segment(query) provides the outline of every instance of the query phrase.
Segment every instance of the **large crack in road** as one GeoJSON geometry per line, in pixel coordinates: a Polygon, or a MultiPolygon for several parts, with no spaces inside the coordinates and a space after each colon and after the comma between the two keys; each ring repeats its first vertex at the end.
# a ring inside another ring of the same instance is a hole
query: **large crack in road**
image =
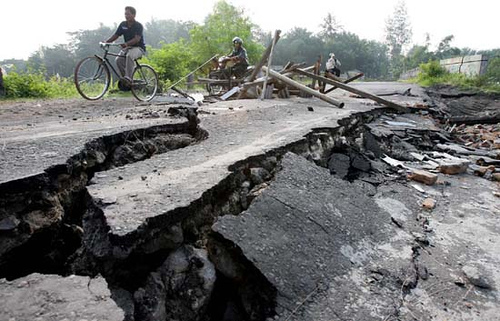
{"type": "MultiPolygon", "coordinates": [[[[94,139],[63,165],[52,166],[42,173],[1,184],[0,276],[10,279],[0,281],[0,296],[6,304],[0,306],[0,314],[28,318],[41,311],[9,307],[9,301],[21,297],[19,293],[32,287],[36,291],[56,291],[53,284],[61,284],[60,291],[67,291],[68,274],[81,275],[73,282],[86,282],[85,277],[95,277],[96,286],[110,288],[100,296],[105,305],[87,298],[88,313],[62,308],[56,304],[42,312],[42,316],[75,317],[93,318],[107,308],[110,320],[332,320],[404,319],[412,316],[409,301],[420,282],[429,279],[420,253],[429,253],[425,229],[420,220],[421,210],[414,188],[407,186],[405,176],[379,161],[382,154],[398,155],[407,145],[400,140],[374,138],[372,124],[389,115],[386,110],[353,104],[342,111],[328,109],[315,100],[314,112],[310,112],[311,101],[302,98],[297,104],[263,102],[255,109],[238,111],[240,102],[217,103],[210,111],[221,113],[221,117],[201,117],[203,128],[198,125],[199,119],[191,108],[180,109],[188,121],[124,131],[94,139]],[[34,272],[61,276],[45,277],[34,272]]],[[[406,142],[426,143],[439,139],[432,133],[406,142]]]]}

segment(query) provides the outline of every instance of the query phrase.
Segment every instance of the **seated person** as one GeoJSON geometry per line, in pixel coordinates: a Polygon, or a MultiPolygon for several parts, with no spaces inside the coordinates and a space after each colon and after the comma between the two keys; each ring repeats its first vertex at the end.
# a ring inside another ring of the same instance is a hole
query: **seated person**
{"type": "Polygon", "coordinates": [[[227,57],[222,60],[222,65],[227,71],[226,76],[234,75],[238,78],[243,77],[247,70],[249,63],[246,49],[242,45],[243,41],[239,37],[235,37],[232,42],[234,46],[232,53],[227,57]],[[234,65],[230,67],[230,63],[231,62],[231,66],[234,62],[234,65]],[[225,68],[225,67],[229,67],[230,68],[225,68]]]}

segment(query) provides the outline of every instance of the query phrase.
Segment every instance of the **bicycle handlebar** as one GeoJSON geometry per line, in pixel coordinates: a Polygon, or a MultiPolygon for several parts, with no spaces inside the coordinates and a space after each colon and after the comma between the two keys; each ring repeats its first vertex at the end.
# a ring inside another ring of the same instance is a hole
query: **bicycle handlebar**
{"type": "Polygon", "coordinates": [[[120,46],[120,48],[122,44],[120,43],[113,43],[99,42],[100,47],[103,48],[113,46],[120,46]]]}

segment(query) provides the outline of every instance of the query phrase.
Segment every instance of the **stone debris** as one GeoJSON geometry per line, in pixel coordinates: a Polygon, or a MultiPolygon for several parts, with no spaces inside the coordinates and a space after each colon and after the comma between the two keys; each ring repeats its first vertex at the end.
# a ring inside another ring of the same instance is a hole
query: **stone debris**
{"type": "Polygon", "coordinates": [[[434,185],[439,177],[437,175],[424,170],[413,169],[409,175],[408,176],[409,179],[426,184],[427,185],[434,185]]]}
{"type": "Polygon", "coordinates": [[[500,149],[500,124],[479,124],[467,126],[466,124],[462,124],[456,127],[451,131],[456,137],[458,141],[464,144],[468,147],[473,148],[478,148],[492,150],[496,150],[500,149]]]}
{"type": "Polygon", "coordinates": [[[134,294],[135,308],[135,315],[138,320],[200,320],[202,315],[206,312],[216,279],[216,274],[214,266],[208,259],[206,251],[189,246],[183,246],[170,254],[164,263],[157,271],[150,274],[144,287],[138,289],[134,294]]]}
{"type": "Polygon", "coordinates": [[[426,198],[422,203],[422,207],[425,209],[430,210],[434,209],[436,205],[436,200],[432,198],[426,198]]]}

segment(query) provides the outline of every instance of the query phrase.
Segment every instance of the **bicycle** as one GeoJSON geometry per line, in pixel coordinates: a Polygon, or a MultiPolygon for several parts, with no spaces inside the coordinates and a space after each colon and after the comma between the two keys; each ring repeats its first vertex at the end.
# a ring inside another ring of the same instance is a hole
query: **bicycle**
{"type": "MultiPolygon", "coordinates": [[[[109,52],[111,46],[121,46],[120,44],[110,43],[104,43],[100,42],[99,44],[104,53],[102,57],[98,55],[91,56],[83,59],[77,64],[74,74],[74,82],[77,90],[82,97],[89,100],[97,100],[103,97],[108,90],[111,82],[111,77],[110,68],[116,76],[120,78],[119,74],[108,59],[108,55],[118,57],[125,57],[125,56],[109,52]]],[[[150,66],[145,64],[141,64],[135,59],[135,67],[132,77],[132,81],[130,85],[130,89],[134,97],[141,101],[149,101],[154,98],[158,89],[158,77],[156,71],[150,66]]]]}

